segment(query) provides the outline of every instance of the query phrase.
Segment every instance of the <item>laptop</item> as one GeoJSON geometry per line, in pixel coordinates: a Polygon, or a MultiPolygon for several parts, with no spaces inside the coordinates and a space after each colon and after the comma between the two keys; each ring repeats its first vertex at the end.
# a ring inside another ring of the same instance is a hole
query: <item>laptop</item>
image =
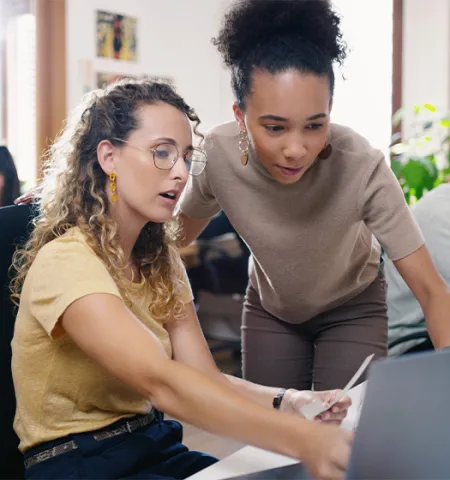
{"type": "MultiPolygon", "coordinates": [[[[365,398],[354,441],[347,475],[347,479],[388,480],[440,480],[450,477],[450,350],[445,350],[438,352],[428,352],[376,361],[370,370],[365,398]]],[[[293,479],[306,480],[311,478],[303,464],[296,464],[235,477],[234,480],[274,480],[293,479]]]]}

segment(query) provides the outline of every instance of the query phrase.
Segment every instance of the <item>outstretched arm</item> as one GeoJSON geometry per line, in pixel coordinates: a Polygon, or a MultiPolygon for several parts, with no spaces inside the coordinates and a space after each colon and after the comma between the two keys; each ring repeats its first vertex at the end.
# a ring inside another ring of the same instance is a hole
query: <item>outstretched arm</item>
{"type": "Polygon", "coordinates": [[[437,270],[426,247],[423,246],[409,256],[393,262],[395,266],[421,305],[426,321],[428,331],[435,348],[441,348],[450,346],[450,289],[437,270]]]}

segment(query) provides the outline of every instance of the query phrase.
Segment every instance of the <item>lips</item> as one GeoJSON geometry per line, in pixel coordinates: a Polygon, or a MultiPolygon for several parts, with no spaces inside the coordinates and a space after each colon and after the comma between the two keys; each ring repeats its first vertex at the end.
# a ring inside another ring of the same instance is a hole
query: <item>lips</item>
{"type": "Polygon", "coordinates": [[[158,194],[164,198],[171,200],[175,200],[178,198],[179,194],[179,190],[168,190],[168,191],[158,194]]]}
{"type": "Polygon", "coordinates": [[[287,167],[277,166],[281,171],[284,174],[288,176],[294,176],[299,174],[303,171],[303,167],[295,168],[291,168],[287,167]]]}
{"type": "Polygon", "coordinates": [[[176,198],[176,194],[175,194],[171,192],[166,192],[168,193],[161,193],[160,195],[165,198],[171,199],[175,199],[176,198]]]}
{"type": "Polygon", "coordinates": [[[170,190],[163,192],[158,195],[163,203],[171,208],[173,208],[176,204],[180,195],[180,191],[178,190],[170,190]]]}

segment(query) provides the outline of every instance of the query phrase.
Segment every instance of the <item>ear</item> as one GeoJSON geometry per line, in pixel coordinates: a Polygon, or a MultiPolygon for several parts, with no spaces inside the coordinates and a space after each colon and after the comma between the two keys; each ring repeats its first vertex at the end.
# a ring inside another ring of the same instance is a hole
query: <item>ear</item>
{"type": "Polygon", "coordinates": [[[98,161],[101,167],[105,174],[109,176],[111,172],[115,171],[115,147],[107,140],[102,140],[97,147],[97,155],[98,161]]]}
{"type": "Polygon", "coordinates": [[[245,120],[244,117],[244,113],[240,107],[238,105],[236,101],[233,105],[233,110],[235,118],[241,130],[246,130],[245,120]]]}

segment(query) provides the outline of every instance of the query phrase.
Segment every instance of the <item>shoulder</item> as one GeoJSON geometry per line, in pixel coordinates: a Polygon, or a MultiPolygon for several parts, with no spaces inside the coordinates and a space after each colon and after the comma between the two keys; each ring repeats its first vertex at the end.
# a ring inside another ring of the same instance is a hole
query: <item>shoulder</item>
{"type": "Polygon", "coordinates": [[[67,265],[70,265],[71,269],[102,267],[106,269],[101,261],[90,247],[81,231],[77,228],[71,228],[67,232],[44,245],[38,252],[31,268],[35,270],[54,268],[63,268],[67,265]]]}
{"type": "Polygon", "coordinates": [[[35,300],[50,293],[56,298],[63,299],[69,297],[73,299],[78,295],[89,293],[112,293],[120,296],[116,283],[107,267],[101,259],[88,244],[82,232],[77,228],[72,228],[62,235],[49,242],[39,250],[30,268],[25,281],[31,291],[31,298],[35,300]]]}
{"type": "Polygon", "coordinates": [[[205,149],[208,155],[219,151],[228,152],[233,152],[238,148],[239,136],[239,127],[236,121],[232,121],[214,127],[205,135],[205,149]]]}
{"type": "Polygon", "coordinates": [[[351,163],[354,167],[356,163],[367,166],[376,163],[384,157],[383,153],[372,145],[366,138],[349,127],[333,123],[330,127],[330,140],[333,150],[333,159],[339,159],[346,163],[351,163]]]}
{"type": "Polygon", "coordinates": [[[76,227],[70,229],[62,235],[52,240],[42,247],[38,255],[47,256],[63,251],[67,253],[71,251],[81,253],[88,255],[95,255],[91,248],[89,247],[85,238],[81,231],[76,227]]]}
{"type": "Polygon", "coordinates": [[[239,124],[235,121],[231,121],[215,126],[207,133],[207,137],[212,138],[219,140],[223,139],[224,141],[229,140],[233,141],[237,139],[239,135],[239,124]]]}

